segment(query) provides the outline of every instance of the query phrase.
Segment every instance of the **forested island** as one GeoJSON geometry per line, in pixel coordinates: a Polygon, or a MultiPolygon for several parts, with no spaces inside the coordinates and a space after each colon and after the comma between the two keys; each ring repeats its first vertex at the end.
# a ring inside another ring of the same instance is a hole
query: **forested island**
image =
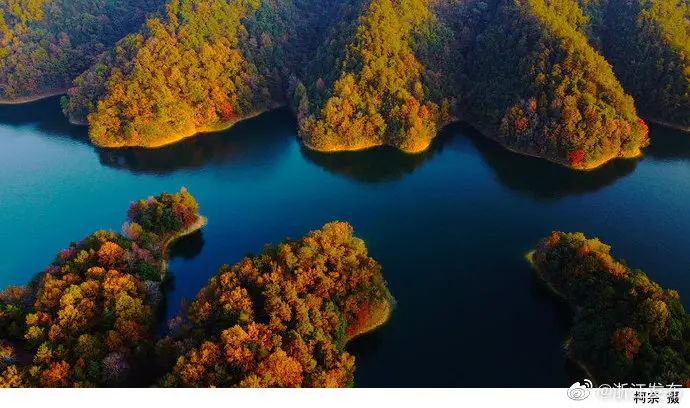
{"type": "Polygon", "coordinates": [[[345,351],[346,342],[387,322],[393,303],[377,262],[368,256],[364,241],[354,237],[352,227],[342,222],[332,222],[298,240],[287,240],[276,246],[267,246],[258,256],[250,255],[232,267],[225,265],[170,324],[170,335],[158,340],[159,310],[164,300],[168,246],[177,238],[201,228],[207,220],[199,215],[196,200],[183,188],[180,193],[162,195],[131,203],[121,233],[99,231],[59,252],[54,262],[23,287],[9,287],[0,294],[0,387],[210,386],[269,387],[345,387],[353,384],[354,357],[345,351]]]}
{"type": "Polygon", "coordinates": [[[581,233],[556,232],[542,240],[534,251],[527,255],[536,275],[554,292],[569,304],[574,313],[571,332],[566,344],[567,355],[587,371],[589,377],[601,383],[635,383],[690,384],[690,317],[683,308],[677,291],[662,288],[639,270],[633,270],[622,261],[616,261],[610,254],[610,247],[595,239],[588,239],[581,233]]]}
{"type": "Polygon", "coordinates": [[[290,105],[297,119],[300,138],[307,148],[329,152],[389,145],[410,153],[424,151],[443,126],[462,119],[512,151],[543,158],[573,169],[591,169],[615,158],[638,157],[650,140],[644,118],[680,128],[688,127],[688,7],[670,0],[644,1],[508,0],[397,0],[316,1],[312,0],[194,0],[94,2],[83,8],[63,0],[24,0],[0,4],[0,56],[0,101],[21,101],[66,91],[62,108],[73,123],[88,124],[91,141],[99,147],[162,146],[199,133],[219,130],[277,106],[290,105]]]}
{"type": "Polygon", "coordinates": [[[155,348],[156,321],[155,314],[163,299],[161,283],[165,277],[168,245],[172,240],[203,226],[204,218],[199,216],[197,201],[183,188],[179,194],[165,194],[131,203],[122,233],[99,231],[59,252],[54,262],[23,287],[9,287],[0,294],[0,387],[63,387],[108,386],[138,383],[145,380],[145,369],[155,348]]]}

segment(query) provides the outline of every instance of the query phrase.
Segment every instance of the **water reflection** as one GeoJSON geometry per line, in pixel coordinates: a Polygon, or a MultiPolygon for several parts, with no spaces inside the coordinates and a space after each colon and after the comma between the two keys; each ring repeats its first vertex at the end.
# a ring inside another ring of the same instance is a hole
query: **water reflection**
{"type": "Polygon", "coordinates": [[[224,132],[198,135],[175,144],[156,149],[131,148],[125,149],[98,149],[99,157],[101,164],[118,169],[127,170],[137,174],[166,174],[177,171],[198,169],[211,164],[222,165],[230,162],[237,166],[260,166],[274,162],[294,141],[296,124],[288,109],[280,109],[240,123],[224,132]]]}
{"type": "MultiPolygon", "coordinates": [[[[419,154],[407,154],[390,147],[381,147],[358,152],[318,153],[302,147],[301,152],[305,159],[332,173],[363,183],[383,183],[399,180],[412,173],[423,164],[431,160],[446,148],[455,145],[449,142],[456,137],[467,137],[502,184],[515,192],[525,194],[537,200],[547,201],[559,199],[571,195],[580,195],[595,192],[614,183],[618,180],[633,173],[637,165],[637,160],[615,160],[596,170],[586,172],[570,170],[538,158],[529,157],[511,152],[503,148],[465,123],[449,126],[435,139],[429,149],[419,154]]],[[[690,154],[690,149],[685,150],[690,154]]]]}
{"type": "Polygon", "coordinates": [[[526,195],[538,201],[553,201],[569,196],[593,193],[611,185],[622,178],[631,175],[637,166],[639,160],[614,160],[595,170],[589,171],[574,171],[538,158],[523,156],[504,149],[493,141],[467,126],[463,129],[463,133],[468,137],[501,183],[512,191],[526,195]]]}
{"type": "Polygon", "coordinates": [[[301,147],[302,156],[308,161],[333,174],[343,176],[358,182],[367,183],[383,183],[399,180],[413,173],[417,168],[437,155],[446,146],[453,136],[456,126],[451,126],[438,135],[428,149],[418,154],[408,154],[389,146],[378,147],[362,151],[330,153],[321,153],[301,147]]]}
{"type": "MultiPolygon", "coordinates": [[[[176,240],[169,248],[169,257],[171,261],[178,257],[188,261],[192,260],[200,255],[206,242],[204,238],[202,229],[176,240]]],[[[166,317],[169,311],[169,306],[177,310],[177,305],[169,305],[167,298],[169,294],[174,293],[176,286],[176,278],[174,269],[169,269],[166,274],[166,278],[163,283],[162,294],[164,298],[160,301],[160,306],[156,311],[159,324],[158,329],[159,335],[164,336],[168,334],[168,323],[166,317]]]]}
{"type": "Polygon", "coordinates": [[[652,141],[649,147],[645,150],[645,154],[655,159],[664,160],[690,160],[690,134],[682,131],[654,124],[649,124],[650,133],[652,135],[652,141]]]}
{"type": "Polygon", "coordinates": [[[194,259],[202,252],[205,241],[203,235],[203,230],[199,230],[182,238],[174,242],[169,248],[170,257],[175,258],[179,257],[188,260],[194,259]]]}
{"type": "Polygon", "coordinates": [[[38,101],[25,104],[11,105],[0,105],[0,123],[14,126],[35,125],[37,129],[47,134],[67,137],[85,143],[89,143],[87,126],[74,126],[64,117],[60,105],[60,96],[43,99],[38,101]]]}

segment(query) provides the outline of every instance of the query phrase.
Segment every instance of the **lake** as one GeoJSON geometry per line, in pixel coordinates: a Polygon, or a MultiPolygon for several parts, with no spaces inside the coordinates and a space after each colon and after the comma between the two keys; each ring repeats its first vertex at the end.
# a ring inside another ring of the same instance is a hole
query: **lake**
{"type": "Polygon", "coordinates": [[[287,110],[268,113],[221,133],[199,136],[159,150],[100,151],[89,145],[84,128],[70,126],[62,116],[56,98],[25,105],[0,107],[0,286],[25,284],[32,275],[44,269],[61,249],[101,228],[120,231],[129,202],[185,186],[196,198],[209,223],[203,230],[174,245],[169,269],[174,278],[168,295],[168,316],[174,315],[182,298],[191,299],[223,263],[234,264],[245,255],[288,237],[298,238],[332,220],[348,221],[382,267],[397,306],[388,325],[347,345],[356,358],[356,387],[567,387],[582,376],[565,360],[562,346],[570,326],[568,310],[535,282],[523,256],[553,230],[580,231],[613,246],[613,255],[644,271],[662,286],[678,289],[687,310],[690,300],[690,135],[651,126],[652,143],[640,160],[615,161],[593,172],[573,172],[542,160],[511,154],[465,125],[448,127],[422,155],[407,155],[386,147],[363,152],[324,155],[304,150],[296,139],[296,123],[287,110]]]}

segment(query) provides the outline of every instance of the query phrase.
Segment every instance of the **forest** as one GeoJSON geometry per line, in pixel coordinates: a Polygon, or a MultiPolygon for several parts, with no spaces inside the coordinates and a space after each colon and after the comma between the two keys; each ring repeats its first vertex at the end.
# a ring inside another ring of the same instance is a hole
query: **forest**
{"type": "Polygon", "coordinates": [[[200,133],[220,130],[266,110],[285,105],[291,106],[298,122],[298,136],[308,149],[331,152],[389,145],[413,154],[426,150],[441,128],[451,122],[463,120],[512,151],[545,159],[573,169],[588,170],[616,158],[636,158],[650,142],[645,119],[681,128],[688,126],[687,5],[666,0],[647,1],[543,0],[354,0],[346,1],[284,0],[170,0],[161,5],[153,1],[135,7],[124,0],[100,2],[78,10],[63,1],[12,1],[0,7],[5,55],[0,90],[4,101],[67,90],[61,107],[73,123],[88,125],[91,142],[100,147],[141,146],[155,148],[200,133]],[[30,35],[58,30],[47,23],[63,18],[75,27],[55,34],[55,42],[32,40],[30,35]],[[107,23],[97,25],[102,31],[86,36],[84,12],[107,23]],[[118,22],[127,15],[127,24],[118,22]]]}
{"type": "Polygon", "coordinates": [[[114,44],[129,33],[139,30],[146,18],[165,4],[165,0],[2,0],[0,4],[0,100],[21,101],[62,92],[73,86],[72,81],[93,64],[96,57],[112,48],[114,44]]]}
{"type": "Polygon", "coordinates": [[[346,342],[387,322],[394,302],[381,273],[381,266],[368,255],[364,242],[354,236],[352,226],[342,222],[332,222],[298,240],[289,239],[275,246],[268,246],[257,256],[251,254],[234,266],[223,265],[191,303],[183,303],[178,316],[169,322],[169,333],[161,339],[158,335],[165,298],[168,248],[172,240],[203,226],[195,198],[184,188],[180,192],[131,202],[121,233],[101,230],[59,252],[54,261],[25,286],[8,288],[0,293],[0,387],[139,387],[156,385],[166,387],[350,387],[354,380],[354,357],[345,350],[346,342]]]}
{"type": "Polygon", "coordinates": [[[528,255],[536,275],[569,304],[574,314],[570,336],[566,343],[568,355],[586,369],[599,383],[637,383],[690,384],[690,317],[684,309],[678,293],[674,290],[661,288],[658,284],[650,280],[643,271],[630,269],[623,260],[616,260],[610,255],[611,248],[597,239],[588,239],[581,233],[553,232],[551,236],[542,240],[534,251],[528,255]]]}
{"type": "Polygon", "coordinates": [[[630,1],[610,0],[608,1],[591,1],[585,8],[590,21],[590,37],[600,44],[601,52],[612,65],[617,76],[627,91],[634,97],[640,112],[651,120],[685,129],[690,126],[690,118],[688,114],[690,107],[690,39],[687,22],[690,17],[690,10],[687,3],[667,0],[644,1],[640,0],[630,1]]]}
{"type": "Polygon", "coordinates": [[[183,188],[181,192],[171,195],[167,193],[131,204],[121,233],[99,231],[59,252],[52,263],[23,287],[9,287],[0,294],[0,387],[84,387],[130,385],[147,381],[147,371],[143,369],[150,364],[150,355],[155,352],[157,323],[156,314],[164,299],[162,283],[167,263],[167,244],[172,237],[195,224],[199,218],[196,200],[183,188]]]}

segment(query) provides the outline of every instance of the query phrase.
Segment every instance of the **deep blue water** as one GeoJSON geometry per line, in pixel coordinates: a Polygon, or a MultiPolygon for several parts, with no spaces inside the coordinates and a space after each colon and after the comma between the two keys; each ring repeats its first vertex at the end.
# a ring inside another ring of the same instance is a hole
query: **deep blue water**
{"type": "Polygon", "coordinates": [[[568,332],[568,311],[534,282],[523,255],[552,230],[581,231],[612,245],[614,256],[626,259],[632,267],[642,269],[663,286],[677,289],[689,308],[690,291],[690,136],[656,127],[651,128],[653,143],[641,160],[617,161],[590,173],[573,172],[540,160],[510,153],[465,126],[449,127],[423,155],[410,156],[385,148],[363,152],[323,155],[303,150],[296,140],[294,121],[286,110],[269,113],[222,133],[200,136],[160,150],[98,151],[87,143],[84,129],[68,125],[54,99],[28,105],[0,107],[0,286],[23,284],[52,261],[57,251],[101,228],[120,231],[130,201],[187,186],[210,221],[203,231],[176,243],[170,267],[175,281],[168,298],[168,315],[173,315],[182,298],[191,299],[223,263],[233,264],[250,252],[258,253],[265,244],[298,237],[333,220],[349,221],[382,266],[389,286],[398,303],[390,322],[379,330],[348,345],[357,358],[356,386],[445,386],[566,387],[581,375],[567,364],[560,347],[568,332]]]}

